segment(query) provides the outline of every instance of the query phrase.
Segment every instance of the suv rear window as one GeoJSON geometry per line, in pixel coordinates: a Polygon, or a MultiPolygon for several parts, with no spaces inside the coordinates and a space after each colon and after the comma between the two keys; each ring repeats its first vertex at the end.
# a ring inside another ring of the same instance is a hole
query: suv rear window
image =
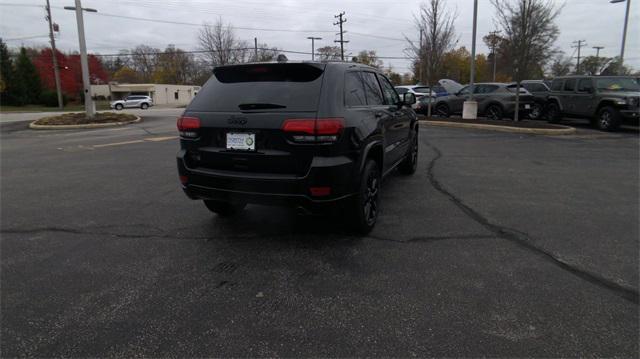
{"type": "Polygon", "coordinates": [[[318,104],[324,69],[324,65],[312,64],[263,64],[228,66],[214,68],[214,74],[201,89],[188,108],[194,111],[217,111],[230,112],[245,109],[278,109],[282,111],[317,111],[318,104]]]}

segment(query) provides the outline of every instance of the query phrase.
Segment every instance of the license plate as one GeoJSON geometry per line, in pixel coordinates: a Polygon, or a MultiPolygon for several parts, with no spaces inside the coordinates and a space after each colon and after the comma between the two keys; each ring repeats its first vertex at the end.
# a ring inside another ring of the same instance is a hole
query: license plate
{"type": "Polygon", "coordinates": [[[525,109],[530,109],[530,105],[529,104],[525,104],[525,109]]]}
{"type": "Polygon", "coordinates": [[[226,147],[227,149],[251,151],[255,150],[255,134],[251,133],[227,133],[226,142],[226,147]]]}

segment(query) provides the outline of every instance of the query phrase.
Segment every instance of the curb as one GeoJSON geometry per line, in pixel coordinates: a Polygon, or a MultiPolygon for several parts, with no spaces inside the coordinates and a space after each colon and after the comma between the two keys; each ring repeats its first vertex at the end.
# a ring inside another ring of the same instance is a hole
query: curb
{"type": "Polygon", "coordinates": [[[137,115],[135,120],[122,122],[99,123],[91,124],[67,125],[39,125],[35,123],[39,120],[32,121],[29,125],[29,129],[42,130],[57,130],[80,129],[88,129],[99,128],[120,126],[134,123],[138,123],[142,121],[142,117],[138,116],[137,115]]]}
{"type": "Polygon", "coordinates": [[[430,126],[464,128],[489,130],[503,132],[518,133],[542,135],[554,136],[574,134],[577,130],[572,127],[560,125],[555,125],[561,128],[555,129],[525,128],[517,127],[483,124],[462,123],[456,122],[444,121],[420,120],[419,122],[430,126]]]}

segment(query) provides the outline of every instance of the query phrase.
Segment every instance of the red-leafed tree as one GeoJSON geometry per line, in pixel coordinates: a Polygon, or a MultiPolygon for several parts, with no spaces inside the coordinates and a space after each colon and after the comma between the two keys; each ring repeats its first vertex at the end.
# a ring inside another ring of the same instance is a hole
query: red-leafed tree
{"type": "MultiPolygon", "coordinates": [[[[79,55],[65,55],[58,51],[56,54],[60,71],[61,87],[64,94],[71,98],[78,98],[82,90],[82,74],[79,55]]],[[[34,63],[38,71],[44,88],[55,91],[55,80],[50,49],[42,49],[35,60],[34,63]]],[[[91,84],[105,84],[109,80],[108,75],[99,58],[93,55],[89,55],[88,59],[91,84]]]]}

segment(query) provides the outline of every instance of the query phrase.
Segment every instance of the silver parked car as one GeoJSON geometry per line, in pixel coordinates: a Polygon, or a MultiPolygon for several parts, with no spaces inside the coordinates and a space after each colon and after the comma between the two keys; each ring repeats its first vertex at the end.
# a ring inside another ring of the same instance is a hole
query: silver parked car
{"type": "Polygon", "coordinates": [[[150,96],[142,95],[131,95],[121,100],[112,101],[110,104],[111,109],[121,110],[124,108],[137,108],[146,109],[153,106],[153,101],[150,96]]]}
{"type": "MultiPolygon", "coordinates": [[[[474,85],[474,99],[478,105],[478,114],[482,115],[491,120],[500,120],[506,117],[512,117],[515,111],[516,89],[516,84],[492,83],[479,83],[474,85]]],[[[441,117],[448,117],[454,114],[461,114],[463,109],[463,103],[470,98],[471,86],[466,86],[448,96],[438,97],[434,105],[435,109],[434,114],[441,117]]],[[[524,88],[520,86],[519,107],[519,112],[524,119],[531,110],[534,103],[534,97],[524,88]]]]}

